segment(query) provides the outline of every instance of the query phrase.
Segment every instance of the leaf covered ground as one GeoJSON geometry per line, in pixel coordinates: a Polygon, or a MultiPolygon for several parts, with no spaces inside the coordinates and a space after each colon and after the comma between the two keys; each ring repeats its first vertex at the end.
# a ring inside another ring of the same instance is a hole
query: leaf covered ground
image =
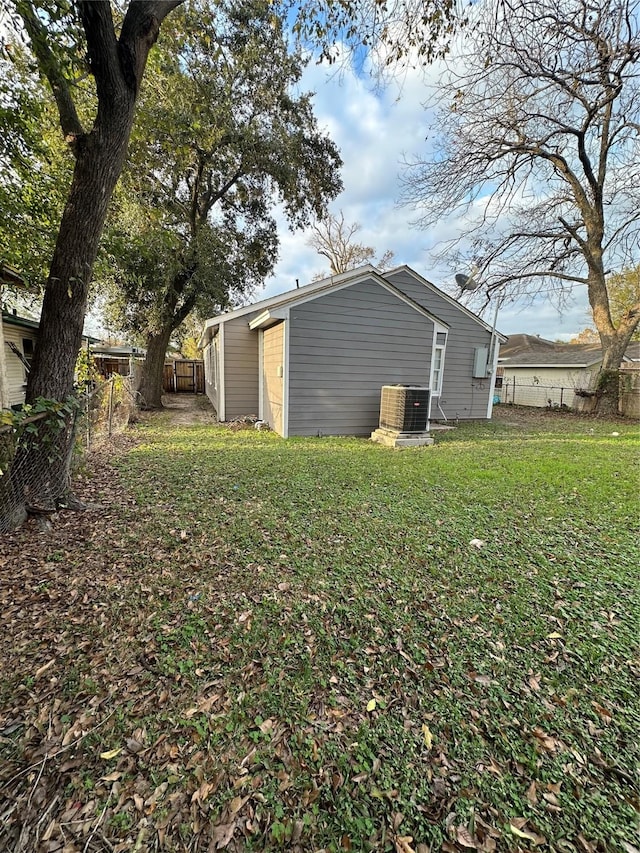
{"type": "Polygon", "coordinates": [[[637,847],[638,683],[638,496],[640,445],[637,425],[549,413],[531,417],[506,410],[491,423],[467,425],[438,437],[435,447],[396,452],[358,439],[281,439],[270,433],[172,421],[169,413],[154,415],[89,459],[76,482],[80,496],[101,508],[59,515],[49,534],[29,525],[0,542],[0,849],[10,851],[398,851],[635,851],[637,847]]]}

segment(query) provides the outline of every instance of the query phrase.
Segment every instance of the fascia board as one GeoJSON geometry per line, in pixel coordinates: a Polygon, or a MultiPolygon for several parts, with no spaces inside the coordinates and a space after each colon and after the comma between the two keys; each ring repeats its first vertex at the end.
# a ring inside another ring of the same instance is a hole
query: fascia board
{"type": "Polygon", "coordinates": [[[345,281],[371,273],[378,274],[375,268],[370,265],[365,265],[355,270],[351,270],[344,273],[326,278],[283,293],[208,319],[205,323],[203,334],[210,327],[250,313],[259,312],[281,305],[304,300],[307,295],[322,291],[329,290],[345,281]]]}
{"type": "Polygon", "coordinates": [[[263,311],[263,312],[249,321],[249,328],[253,330],[264,327],[270,323],[288,318],[289,314],[289,307],[276,309],[263,311]]]}

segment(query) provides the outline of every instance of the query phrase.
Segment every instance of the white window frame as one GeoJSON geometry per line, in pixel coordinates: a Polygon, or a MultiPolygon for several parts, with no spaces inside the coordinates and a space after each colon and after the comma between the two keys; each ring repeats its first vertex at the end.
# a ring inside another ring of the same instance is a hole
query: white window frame
{"type": "Polygon", "coordinates": [[[430,376],[430,397],[440,397],[442,393],[446,351],[448,336],[446,328],[435,324],[434,330],[430,376]],[[438,335],[444,335],[444,343],[438,343],[438,335]],[[436,361],[439,357],[439,363],[436,367],[436,361]]]}
{"type": "Polygon", "coordinates": [[[219,366],[218,357],[219,359],[218,346],[219,339],[217,335],[212,340],[210,352],[210,362],[212,382],[212,386],[214,390],[218,391],[219,366]]]}

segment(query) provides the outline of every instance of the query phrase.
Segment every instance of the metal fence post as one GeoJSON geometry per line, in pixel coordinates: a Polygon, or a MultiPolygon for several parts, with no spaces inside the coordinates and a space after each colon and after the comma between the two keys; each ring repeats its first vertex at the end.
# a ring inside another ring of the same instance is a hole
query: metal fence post
{"type": "Polygon", "coordinates": [[[108,436],[111,437],[112,433],[112,426],[113,404],[113,397],[115,377],[112,377],[110,381],[109,397],[108,406],[108,436]]]}

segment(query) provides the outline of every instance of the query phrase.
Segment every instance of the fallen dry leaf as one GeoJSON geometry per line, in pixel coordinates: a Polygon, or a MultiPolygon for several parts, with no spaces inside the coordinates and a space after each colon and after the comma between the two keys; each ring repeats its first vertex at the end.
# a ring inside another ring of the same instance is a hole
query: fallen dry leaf
{"type": "Polygon", "coordinates": [[[472,836],[468,829],[463,826],[458,826],[456,829],[456,841],[461,846],[468,849],[477,849],[478,845],[477,841],[472,836]]]}
{"type": "Polygon", "coordinates": [[[613,719],[613,714],[609,710],[593,700],[592,706],[596,711],[599,715],[605,724],[610,724],[613,719]]]}
{"type": "Polygon", "coordinates": [[[396,853],[417,853],[411,845],[413,840],[412,836],[397,836],[394,840],[395,847],[396,849],[396,853]]]}
{"type": "Polygon", "coordinates": [[[235,831],[236,825],[235,821],[227,824],[221,824],[213,828],[211,844],[211,849],[220,850],[228,846],[232,839],[235,831]]]}
{"type": "Polygon", "coordinates": [[[36,680],[53,666],[55,662],[55,658],[53,658],[45,664],[36,670],[34,677],[36,680]]]}
{"type": "Polygon", "coordinates": [[[512,833],[515,836],[532,842],[535,846],[547,843],[546,842],[546,838],[531,830],[525,829],[527,819],[523,818],[514,818],[509,821],[509,826],[512,833]]]}
{"type": "Polygon", "coordinates": [[[526,797],[528,801],[531,805],[537,805],[538,801],[536,783],[537,782],[533,781],[528,788],[526,793],[526,797]]]}
{"type": "Polygon", "coordinates": [[[119,747],[100,753],[100,758],[107,760],[114,758],[119,755],[122,751],[122,747],[119,747]]]}

